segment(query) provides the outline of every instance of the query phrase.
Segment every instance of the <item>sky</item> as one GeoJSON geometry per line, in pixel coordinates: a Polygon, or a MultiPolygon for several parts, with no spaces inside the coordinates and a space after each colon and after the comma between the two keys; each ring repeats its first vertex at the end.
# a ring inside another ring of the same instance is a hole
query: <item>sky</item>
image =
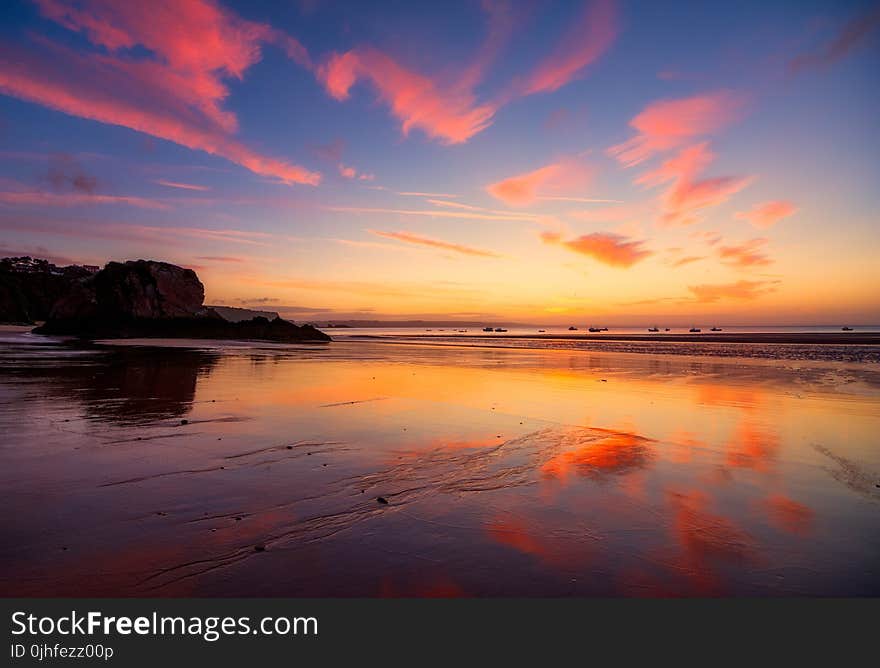
{"type": "Polygon", "coordinates": [[[157,259],[194,268],[205,285],[207,303],[273,310],[297,321],[345,319],[432,319],[614,325],[788,325],[880,323],[880,132],[880,2],[707,2],[539,1],[389,2],[154,0],[148,4],[107,0],[6,0],[0,32],[0,254],[45,257],[57,263],[103,264],[110,260],[157,259]]]}

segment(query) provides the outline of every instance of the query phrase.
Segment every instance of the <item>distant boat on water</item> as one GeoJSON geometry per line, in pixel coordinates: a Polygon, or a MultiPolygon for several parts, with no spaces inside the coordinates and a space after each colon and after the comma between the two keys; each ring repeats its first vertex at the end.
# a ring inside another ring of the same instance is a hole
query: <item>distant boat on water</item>
{"type": "Polygon", "coordinates": [[[696,327],[692,327],[689,331],[692,333],[700,333],[701,331],[701,329],[696,327]]]}
{"type": "Polygon", "coordinates": [[[509,330],[502,328],[495,328],[494,332],[506,332],[509,330]]]}
{"type": "Polygon", "coordinates": [[[539,333],[543,333],[547,331],[544,329],[539,329],[538,331],[539,333]]]}
{"type": "Polygon", "coordinates": [[[578,328],[574,326],[570,326],[568,329],[570,330],[568,331],[577,331],[578,328]]]}
{"type": "Polygon", "coordinates": [[[716,327],[712,327],[710,330],[710,331],[715,332],[719,332],[723,331],[722,328],[716,327]]]}
{"type": "Polygon", "coordinates": [[[664,331],[669,332],[670,330],[671,329],[667,327],[664,331]]]}
{"type": "Polygon", "coordinates": [[[485,332],[492,332],[494,331],[492,327],[484,327],[483,330],[485,332]]]}
{"type": "Polygon", "coordinates": [[[599,328],[593,327],[589,327],[588,331],[592,333],[600,332],[603,331],[599,328]]]}
{"type": "Polygon", "coordinates": [[[660,330],[656,327],[648,327],[648,331],[651,332],[659,332],[660,330]]]}
{"type": "Polygon", "coordinates": [[[854,331],[853,328],[847,326],[843,326],[845,327],[842,327],[842,331],[854,331]]]}

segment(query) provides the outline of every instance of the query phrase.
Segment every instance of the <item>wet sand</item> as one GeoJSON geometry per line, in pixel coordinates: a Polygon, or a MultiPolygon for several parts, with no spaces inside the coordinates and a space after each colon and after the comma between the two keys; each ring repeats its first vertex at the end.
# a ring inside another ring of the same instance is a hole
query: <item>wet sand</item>
{"type": "Polygon", "coordinates": [[[25,596],[847,596],[880,595],[880,366],[868,363],[364,342],[339,342],[324,346],[225,345],[206,344],[71,346],[13,333],[0,346],[0,593],[25,596]]]}

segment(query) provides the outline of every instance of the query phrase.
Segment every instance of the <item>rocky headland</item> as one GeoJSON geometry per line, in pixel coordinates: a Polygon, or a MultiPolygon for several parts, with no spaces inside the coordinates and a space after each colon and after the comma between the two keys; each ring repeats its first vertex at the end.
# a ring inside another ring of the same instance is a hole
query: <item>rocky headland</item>
{"type": "Polygon", "coordinates": [[[35,334],[70,335],[86,338],[139,338],[143,337],[262,340],[277,342],[328,342],[331,338],[311,325],[297,325],[281,318],[256,317],[235,322],[226,319],[213,309],[204,305],[204,287],[194,271],[168,263],[148,260],[110,262],[100,271],[71,281],[67,290],[53,305],[44,324],[34,329],[35,334]]]}

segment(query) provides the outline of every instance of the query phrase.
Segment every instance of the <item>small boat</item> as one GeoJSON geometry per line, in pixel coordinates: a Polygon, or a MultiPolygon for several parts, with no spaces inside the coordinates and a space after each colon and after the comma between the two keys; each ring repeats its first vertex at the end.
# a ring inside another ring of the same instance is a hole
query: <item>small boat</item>
{"type": "Polygon", "coordinates": [[[538,332],[540,333],[544,333],[547,331],[543,329],[539,329],[538,332]]]}
{"type": "Polygon", "coordinates": [[[494,331],[492,327],[484,327],[482,331],[487,332],[492,332],[494,331]]]}
{"type": "Polygon", "coordinates": [[[594,327],[589,327],[588,331],[592,333],[602,332],[602,329],[594,327]]]}
{"type": "Polygon", "coordinates": [[[854,331],[853,328],[847,326],[843,326],[845,327],[842,327],[842,331],[854,331]]]}
{"type": "Polygon", "coordinates": [[[494,332],[506,332],[509,330],[502,328],[495,328],[494,332]]]}
{"type": "Polygon", "coordinates": [[[653,328],[648,328],[648,332],[655,333],[660,331],[659,328],[655,327],[651,327],[653,328]]]}
{"type": "Polygon", "coordinates": [[[715,332],[719,332],[723,331],[722,328],[716,327],[712,327],[710,330],[710,331],[715,332]]]}
{"type": "Polygon", "coordinates": [[[577,331],[578,328],[574,326],[570,326],[568,329],[570,330],[568,331],[577,331]]]}
{"type": "Polygon", "coordinates": [[[608,328],[606,327],[602,327],[604,328],[600,328],[600,332],[601,331],[607,332],[608,330],[608,328]]]}
{"type": "Polygon", "coordinates": [[[700,333],[701,331],[701,329],[699,328],[693,327],[688,330],[692,333],[700,333]]]}
{"type": "Polygon", "coordinates": [[[669,332],[670,330],[670,328],[665,328],[664,331],[669,332]]]}

